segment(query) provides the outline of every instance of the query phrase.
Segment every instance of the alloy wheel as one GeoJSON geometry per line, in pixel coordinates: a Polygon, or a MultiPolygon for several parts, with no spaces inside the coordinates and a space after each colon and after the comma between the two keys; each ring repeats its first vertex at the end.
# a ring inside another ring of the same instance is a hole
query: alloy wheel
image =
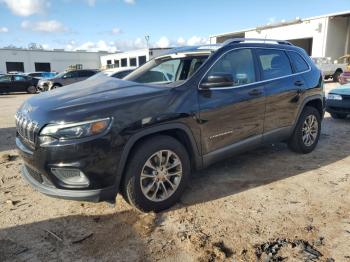
{"type": "Polygon", "coordinates": [[[179,185],[183,174],[181,161],[177,154],[170,150],[160,150],[152,155],[145,163],[142,169],[140,177],[140,183],[142,192],[147,199],[156,202],[164,201],[165,200],[175,193],[179,185]]]}
{"type": "Polygon", "coordinates": [[[310,116],[307,116],[303,124],[302,129],[302,139],[304,144],[309,147],[310,146],[316,141],[318,134],[318,128],[319,130],[317,118],[313,115],[308,115],[310,116]]]}

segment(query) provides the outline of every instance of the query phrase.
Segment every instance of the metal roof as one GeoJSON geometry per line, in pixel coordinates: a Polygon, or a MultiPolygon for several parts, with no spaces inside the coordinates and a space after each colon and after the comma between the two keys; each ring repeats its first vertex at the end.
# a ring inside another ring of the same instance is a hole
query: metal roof
{"type": "Polygon", "coordinates": [[[222,37],[234,34],[241,34],[250,31],[256,30],[260,30],[275,27],[279,27],[302,22],[316,19],[328,17],[345,16],[350,16],[350,10],[346,10],[346,11],[331,13],[323,15],[306,18],[302,19],[298,18],[286,21],[271,24],[267,24],[262,26],[258,26],[254,28],[250,28],[242,30],[235,31],[218,34],[208,36],[210,37],[208,38],[217,37],[222,37]]]}

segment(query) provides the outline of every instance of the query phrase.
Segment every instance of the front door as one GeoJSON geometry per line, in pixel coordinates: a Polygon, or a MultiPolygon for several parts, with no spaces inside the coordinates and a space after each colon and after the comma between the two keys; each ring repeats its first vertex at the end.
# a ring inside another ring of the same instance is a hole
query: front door
{"type": "Polygon", "coordinates": [[[0,76],[0,93],[5,93],[9,92],[11,83],[12,81],[12,76],[10,75],[2,75],[4,76],[0,76]]]}
{"type": "Polygon", "coordinates": [[[258,83],[258,72],[254,58],[253,51],[248,48],[241,48],[239,49],[234,49],[224,54],[212,67],[203,78],[202,82],[210,76],[221,74],[232,75],[233,83],[231,86],[209,88],[209,90],[199,90],[200,119],[203,145],[202,144],[203,155],[234,144],[240,142],[249,141],[253,140],[258,141],[262,140],[262,136],[265,111],[265,102],[264,87],[263,83],[258,83]]]}

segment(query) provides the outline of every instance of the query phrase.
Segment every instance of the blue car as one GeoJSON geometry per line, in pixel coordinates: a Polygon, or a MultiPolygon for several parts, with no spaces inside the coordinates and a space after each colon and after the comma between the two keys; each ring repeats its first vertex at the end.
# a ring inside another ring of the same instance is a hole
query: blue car
{"type": "Polygon", "coordinates": [[[350,84],[348,84],[336,88],[336,89],[331,90],[327,96],[326,105],[326,111],[330,113],[333,118],[338,119],[345,119],[350,113],[350,84]]]}

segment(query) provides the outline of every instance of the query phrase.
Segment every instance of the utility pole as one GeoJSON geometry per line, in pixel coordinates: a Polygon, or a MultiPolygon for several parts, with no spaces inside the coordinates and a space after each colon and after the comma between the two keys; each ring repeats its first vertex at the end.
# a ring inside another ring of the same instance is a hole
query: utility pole
{"type": "Polygon", "coordinates": [[[149,35],[145,35],[146,45],[147,43],[147,49],[149,49],[149,42],[150,36],[149,35]]]}

